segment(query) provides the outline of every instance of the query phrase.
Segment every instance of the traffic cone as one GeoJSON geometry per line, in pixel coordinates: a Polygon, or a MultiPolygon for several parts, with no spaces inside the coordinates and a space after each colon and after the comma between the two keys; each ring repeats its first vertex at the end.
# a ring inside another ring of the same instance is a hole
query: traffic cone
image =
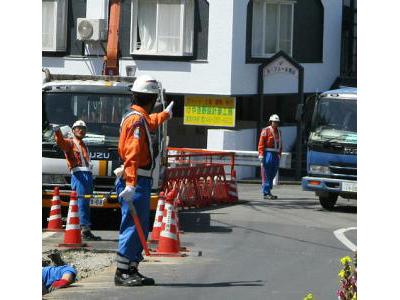
{"type": "Polygon", "coordinates": [[[232,178],[231,179],[228,183],[228,190],[229,200],[231,203],[239,201],[238,200],[238,194],[236,176],[236,172],[237,171],[233,170],[232,178]]]}
{"type": "Polygon", "coordinates": [[[167,194],[165,201],[165,206],[164,210],[161,230],[160,234],[158,247],[154,254],[158,256],[182,256],[179,251],[180,247],[178,236],[178,231],[176,219],[175,210],[173,202],[175,192],[174,190],[167,194]]]}
{"type": "Polygon", "coordinates": [[[161,230],[163,215],[165,205],[165,201],[164,192],[160,192],[159,198],[158,201],[157,208],[153,225],[153,229],[151,235],[151,241],[149,242],[158,242],[159,240],[161,230]]]}
{"type": "Polygon", "coordinates": [[[50,212],[48,225],[46,231],[56,232],[63,231],[62,225],[61,210],[61,204],[59,192],[59,187],[55,187],[54,189],[50,212]]]}
{"type": "Polygon", "coordinates": [[[86,247],[87,245],[86,243],[82,243],[80,223],[78,208],[77,198],[77,194],[75,191],[71,191],[70,198],[69,208],[66,227],[64,235],[64,243],[60,244],[59,243],[59,247],[71,247],[75,248],[86,247]]]}

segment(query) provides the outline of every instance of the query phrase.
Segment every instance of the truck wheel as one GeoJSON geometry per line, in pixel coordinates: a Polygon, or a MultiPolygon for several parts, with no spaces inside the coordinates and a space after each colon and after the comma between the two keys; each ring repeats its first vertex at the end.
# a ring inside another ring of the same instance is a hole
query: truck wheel
{"type": "Polygon", "coordinates": [[[319,200],[322,207],[327,210],[332,210],[334,207],[337,201],[338,197],[338,195],[333,194],[329,194],[324,196],[319,196],[319,200]]]}

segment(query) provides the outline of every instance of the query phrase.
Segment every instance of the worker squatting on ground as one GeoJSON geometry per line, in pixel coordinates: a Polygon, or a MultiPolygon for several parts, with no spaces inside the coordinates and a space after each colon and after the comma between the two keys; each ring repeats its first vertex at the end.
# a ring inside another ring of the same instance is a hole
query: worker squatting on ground
{"type": "Polygon", "coordinates": [[[117,258],[117,269],[115,275],[115,285],[130,286],[154,285],[154,279],[144,276],[138,272],[139,262],[143,260],[142,253],[143,249],[130,210],[131,204],[135,207],[147,240],[149,230],[150,201],[152,182],[152,172],[155,166],[156,149],[153,149],[150,133],[154,131],[165,121],[172,118],[172,101],[163,112],[149,115],[153,108],[160,92],[158,82],[150,76],[142,75],[137,78],[132,86],[133,96],[133,104],[130,111],[124,116],[121,123],[118,149],[120,157],[124,165],[114,171],[117,176],[116,185],[116,192],[118,193],[122,216],[120,230],[117,258]]]}
{"type": "Polygon", "coordinates": [[[83,140],[86,134],[86,126],[85,121],[79,120],[72,125],[73,138],[64,138],[59,127],[60,126],[52,126],[55,133],[55,140],[57,144],[64,152],[67,162],[68,167],[71,172],[71,188],[77,192],[78,196],[79,219],[80,219],[81,232],[83,240],[101,240],[99,236],[94,236],[90,230],[91,223],[90,218],[90,204],[88,199],[85,199],[84,195],[88,195],[92,194],[93,190],[92,165],[90,158],[88,149],[83,140]]]}
{"type": "Polygon", "coordinates": [[[68,265],[62,266],[52,266],[42,267],[42,295],[52,291],[56,289],[63,288],[68,286],[74,282],[77,274],[77,271],[72,267],[68,265]]]}
{"type": "Polygon", "coordinates": [[[258,145],[259,159],[262,164],[261,172],[264,172],[262,187],[262,192],[265,199],[277,199],[277,196],[271,194],[271,190],[273,187],[273,180],[277,173],[279,166],[279,162],[282,151],[282,136],[279,128],[278,128],[280,120],[278,115],[274,114],[269,117],[270,126],[262,129],[258,145]]]}

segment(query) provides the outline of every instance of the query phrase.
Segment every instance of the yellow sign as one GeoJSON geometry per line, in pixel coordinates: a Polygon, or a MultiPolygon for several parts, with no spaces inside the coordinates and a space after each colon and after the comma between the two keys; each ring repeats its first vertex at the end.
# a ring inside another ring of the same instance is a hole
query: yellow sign
{"type": "Polygon", "coordinates": [[[220,126],[227,127],[235,127],[236,101],[235,97],[219,96],[185,96],[184,113],[184,125],[220,126]]]}

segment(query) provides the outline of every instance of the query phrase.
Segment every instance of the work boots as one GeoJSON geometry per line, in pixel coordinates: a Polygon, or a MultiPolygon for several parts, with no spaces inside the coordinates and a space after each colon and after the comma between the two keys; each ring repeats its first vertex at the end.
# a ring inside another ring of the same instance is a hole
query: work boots
{"type": "Polygon", "coordinates": [[[82,239],[85,241],[100,241],[101,239],[101,237],[93,235],[93,233],[89,230],[83,230],[81,233],[82,239]]]}
{"type": "Polygon", "coordinates": [[[154,279],[152,278],[147,277],[138,272],[138,269],[135,267],[130,267],[128,273],[125,273],[121,271],[121,270],[117,268],[115,275],[114,280],[116,286],[135,286],[150,285],[154,285],[155,283],[154,279]]]}
{"type": "Polygon", "coordinates": [[[278,197],[275,195],[270,194],[266,194],[265,196],[264,194],[264,199],[269,200],[277,199],[278,197]]]}

